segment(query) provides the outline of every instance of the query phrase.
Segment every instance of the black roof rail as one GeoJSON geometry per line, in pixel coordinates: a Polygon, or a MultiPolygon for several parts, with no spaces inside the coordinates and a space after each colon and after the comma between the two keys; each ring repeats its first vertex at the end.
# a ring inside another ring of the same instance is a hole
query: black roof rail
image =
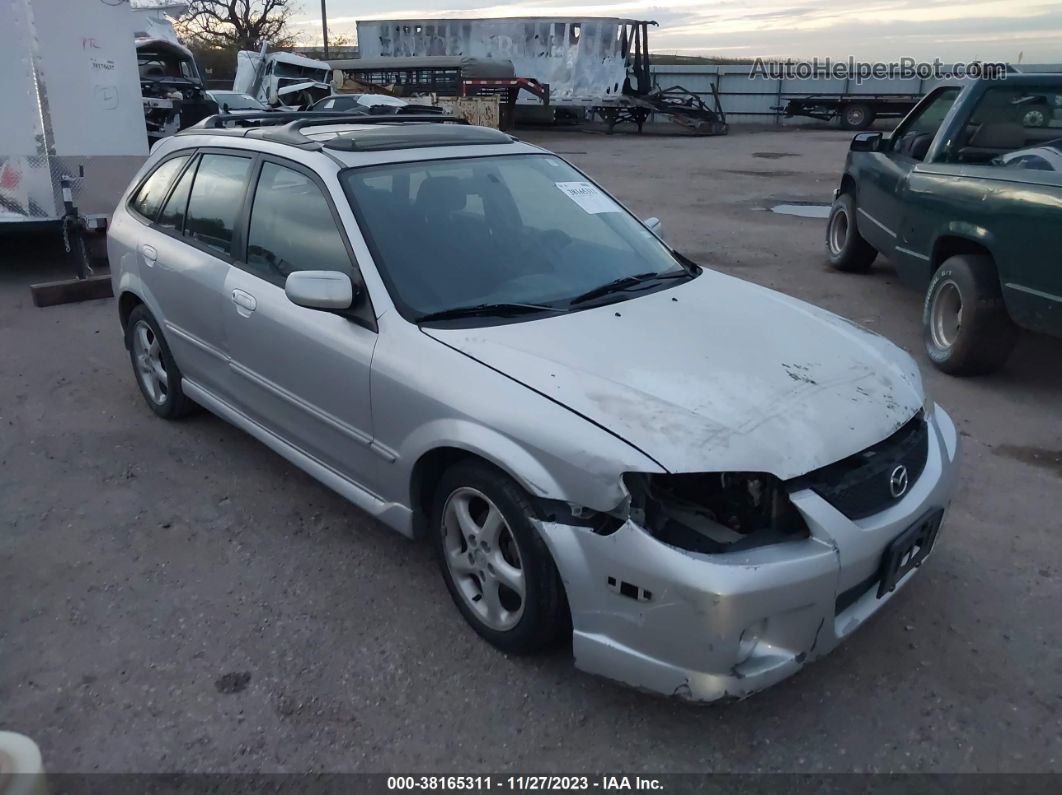
{"type": "Polygon", "coordinates": [[[301,132],[306,127],[345,123],[359,125],[387,124],[397,125],[431,123],[436,124],[445,123],[467,125],[468,121],[464,118],[442,114],[365,114],[347,111],[256,111],[237,113],[218,113],[205,118],[196,124],[181,131],[176,134],[220,134],[256,138],[308,149],[322,149],[322,143],[308,137],[301,132]],[[225,126],[230,122],[235,123],[234,127],[225,126]]]}

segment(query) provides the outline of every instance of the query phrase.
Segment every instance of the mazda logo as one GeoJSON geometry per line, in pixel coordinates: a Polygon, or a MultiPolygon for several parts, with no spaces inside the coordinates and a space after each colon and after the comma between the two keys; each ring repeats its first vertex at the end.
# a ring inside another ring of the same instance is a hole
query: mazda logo
{"type": "Polygon", "coordinates": [[[895,467],[890,474],[889,485],[891,495],[895,498],[901,497],[907,490],[909,483],[908,469],[902,464],[895,467]]]}

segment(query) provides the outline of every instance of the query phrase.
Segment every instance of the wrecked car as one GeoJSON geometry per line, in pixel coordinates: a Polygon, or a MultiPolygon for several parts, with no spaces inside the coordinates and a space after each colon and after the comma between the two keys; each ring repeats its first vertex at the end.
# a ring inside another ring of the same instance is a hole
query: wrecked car
{"type": "Polygon", "coordinates": [[[260,52],[244,51],[237,52],[237,70],[232,91],[249,94],[270,107],[289,109],[307,109],[317,101],[330,95],[333,91],[331,70],[329,64],[292,53],[280,51],[268,52],[264,44],[260,52]]]}
{"type": "Polygon", "coordinates": [[[1056,74],[1011,74],[1004,79],[971,81],[965,87],[941,86],[927,94],[891,134],[861,133],[853,139],[826,229],[826,254],[835,269],[853,272],[867,272],[879,253],[891,261],[903,282],[925,291],[922,322],[924,344],[929,359],[938,369],[957,376],[988,373],[1004,365],[1017,341],[1019,329],[1062,337],[1062,270],[1058,265],[1061,187],[1057,174],[1062,124],[1054,110],[1062,106],[1062,77],[1056,74]]]}
{"type": "Polygon", "coordinates": [[[183,45],[161,37],[138,36],[135,40],[147,132],[150,143],[194,124],[219,110],[216,103],[210,99],[192,53],[183,45]]]}
{"type": "Polygon", "coordinates": [[[326,116],[316,113],[251,129],[224,128],[213,119],[160,143],[121,200],[108,233],[113,285],[134,376],[149,409],[172,420],[201,405],[232,423],[390,527],[435,545],[444,584],[470,627],[502,651],[525,654],[570,639],[577,667],[636,687],[698,701],[744,697],[787,677],[849,636],[912,579],[933,548],[956,482],[959,437],[949,415],[928,397],[913,359],[890,342],[824,310],[692,262],[663,241],[655,218],[645,223],[563,158],[504,133],[442,116],[326,116]]]}

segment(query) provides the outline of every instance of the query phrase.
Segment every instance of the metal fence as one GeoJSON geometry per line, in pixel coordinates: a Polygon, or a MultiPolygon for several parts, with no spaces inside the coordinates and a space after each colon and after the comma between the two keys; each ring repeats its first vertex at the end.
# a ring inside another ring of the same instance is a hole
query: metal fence
{"type": "MultiPolygon", "coordinates": [[[[751,77],[752,64],[712,66],[674,65],[654,65],[651,70],[654,86],[665,89],[677,84],[697,94],[711,105],[713,86],[717,93],[728,122],[742,124],[772,124],[779,125],[817,123],[802,117],[786,119],[777,107],[785,105],[788,99],[817,94],[840,95],[921,95],[941,84],[955,84],[955,80],[888,79],[866,79],[859,83],[851,79],[838,79],[825,76],[804,80],[751,77]]],[[[1062,64],[1020,66],[1022,72],[1062,72],[1062,64]]]]}

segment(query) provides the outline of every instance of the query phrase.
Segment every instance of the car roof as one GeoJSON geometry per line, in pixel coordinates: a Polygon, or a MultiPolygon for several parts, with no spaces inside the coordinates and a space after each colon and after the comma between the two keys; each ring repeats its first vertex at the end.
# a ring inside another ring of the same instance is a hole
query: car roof
{"type": "Polygon", "coordinates": [[[238,148],[272,153],[295,158],[300,151],[326,154],[330,160],[343,166],[350,166],[446,157],[528,153],[544,151],[497,129],[467,124],[463,119],[443,115],[373,116],[356,116],[353,121],[348,113],[304,112],[247,113],[217,114],[172,136],[166,151],[186,147],[234,145],[238,148]],[[225,127],[228,121],[239,124],[258,120],[263,126],[225,127]]]}

